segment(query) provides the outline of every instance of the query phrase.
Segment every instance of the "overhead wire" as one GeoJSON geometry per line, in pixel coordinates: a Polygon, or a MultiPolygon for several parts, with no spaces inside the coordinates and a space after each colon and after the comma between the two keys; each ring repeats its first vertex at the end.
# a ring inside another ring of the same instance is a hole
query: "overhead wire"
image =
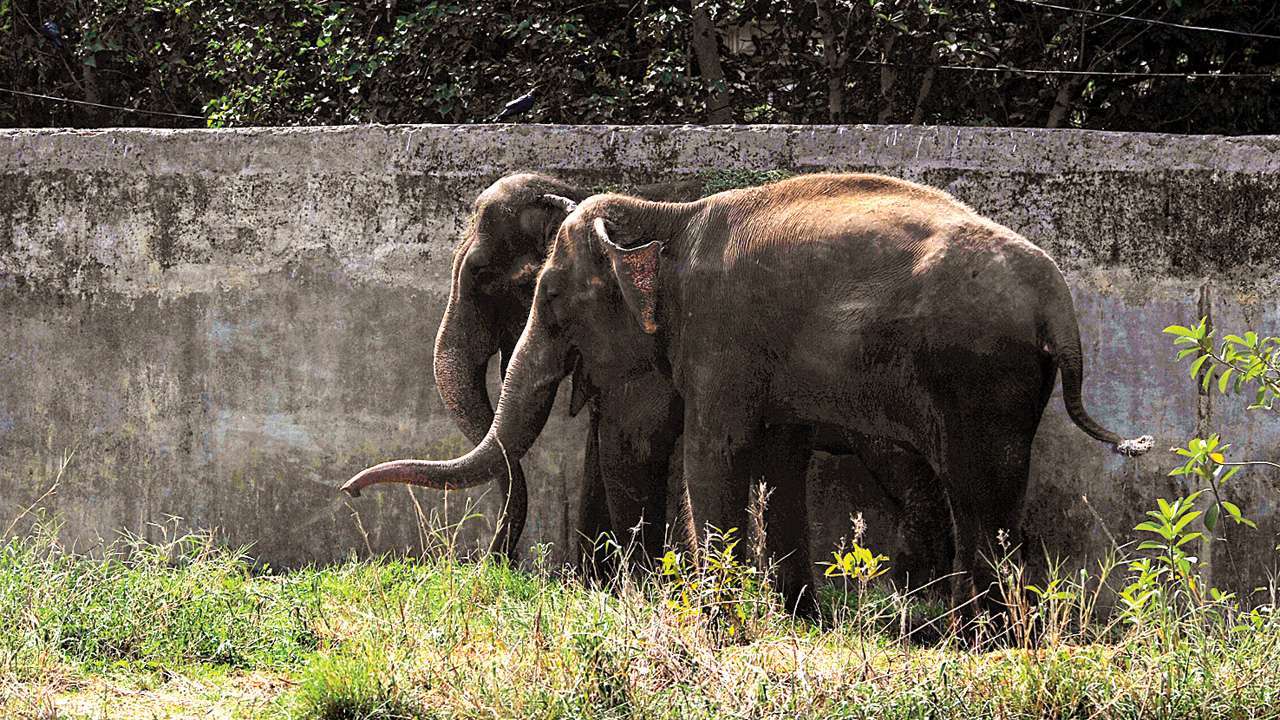
{"type": "Polygon", "coordinates": [[[191,119],[205,120],[205,116],[126,107],[95,102],[35,93],[8,88],[0,87],[0,91],[15,95],[61,102],[84,105],[135,113],[191,119]]]}
{"type": "Polygon", "coordinates": [[[1138,22],[1190,31],[1208,32],[1238,36],[1274,40],[1280,40],[1280,35],[1236,30],[1206,26],[1188,25],[1155,19],[1106,12],[1083,8],[1075,8],[1037,0],[1012,0],[1016,3],[1087,15],[1138,22]]]}
{"type": "Polygon", "coordinates": [[[1036,69],[995,66],[990,67],[946,64],[936,65],[869,60],[850,58],[848,62],[867,65],[908,68],[982,72],[993,73],[1015,73],[1033,75],[1101,76],[1118,77],[1151,78],[1227,79],[1238,78],[1265,78],[1276,79],[1276,75],[1272,73],[1216,73],[1194,72],[1152,72],[1036,69]]]}

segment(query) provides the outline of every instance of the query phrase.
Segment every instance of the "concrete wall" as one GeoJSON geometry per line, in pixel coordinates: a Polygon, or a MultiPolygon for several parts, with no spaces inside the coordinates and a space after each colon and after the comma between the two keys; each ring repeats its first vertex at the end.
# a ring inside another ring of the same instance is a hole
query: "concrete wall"
{"type": "MultiPolygon", "coordinates": [[[[697,127],[406,126],[215,131],[7,131],[0,138],[0,526],[36,501],[65,518],[64,538],[83,547],[122,528],[157,538],[167,516],[182,516],[185,527],[215,527],[273,565],[331,561],[351,553],[418,547],[420,539],[409,490],[373,491],[349,506],[334,488],[368,463],[406,455],[444,455],[466,446],[441,409],[431,379],[431,345],[446,298],[450,254],[475,194],[505,172],[534,169],[591,185],[675,179],[723,169],[874,170],[936,185],[1031,238],[1058,259],[1074,289],[1087,353],[1086,399],[1097,418],[1123,432],[1155,433],[1159,450],[1138,461],[1117,457],[1073,427],[1055,398],[1040,429],[1024,529],[1031,544],[1082,560],[1106,551],[1109,532],[1123,543],[1152,498],[1182,492],[1165,449],[1204,429],[1228,433],[1240,455],[1277,460],[1280,419],[1243,411],[1242,401],[1198,398],[1159,329],[1209,313],[1224,328],[1280,331],[1280,138],[1183,137],[1066,131],[900,127],[697,127]]],[[[566,545],[580,468],[582,424],[558,411],[530,457],[531,514],[524,541],[566,545]]],[[[850,510],[866,511],[870,542],[894,554],[902,538],[856,461],[831,459],[815,472],[813,516],[820,529],[818,558],[847,530],[850,510]]],[[[1244,472],[1233,492],[1260,529],[1229,532],[1217,555],[1218,577],[1249,588],[1273,565],[1280,522],[1275,473],[1244,472]]],[[[456,520],[469,499],[492,515],[494,500],[478,491],[448,497],[448,516],[456,520]]],[[[415,492],[426,512],[444,512],[439,492],[415,492]]],[[[487,538],[483,520],[462,529],[467,543],[487,538]]]]}

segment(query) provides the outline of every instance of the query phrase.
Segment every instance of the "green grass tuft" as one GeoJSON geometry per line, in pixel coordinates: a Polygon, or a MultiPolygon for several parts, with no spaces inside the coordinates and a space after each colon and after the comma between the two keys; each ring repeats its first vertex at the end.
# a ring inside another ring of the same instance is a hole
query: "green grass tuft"
{"type": "Polygon", "coordinates": [[[703,184],[703,194],[708,195],[735,189],[759,186],[795,177],[797,173],[785,170],[752,170],[738,169],[736,170],[718,170],[704,171],[698,175],[703,184]]]}
{"type": "Polygon", "coordinates": [[[289,720],[412,720],[423,716],[400,690],[387,671],[388,663],[386,657],[380,654],[354,655],[344,654],[322,655],[313,658],[302,673],[297,687],[283,699],[280,705],[280,714],[289,720]]]}

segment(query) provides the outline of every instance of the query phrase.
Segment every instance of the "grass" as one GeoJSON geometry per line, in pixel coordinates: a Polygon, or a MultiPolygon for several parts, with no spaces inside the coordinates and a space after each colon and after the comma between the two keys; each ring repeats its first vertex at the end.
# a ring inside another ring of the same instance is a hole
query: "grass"
{"type": "Polygon", "coordinates": [[[794,177],[797,173],[786,170],[749,170],[745,169],[731,170],[720,169],[705,171],[699,174],[699,178],[702,182],[702,190],[704,195],[709,195],[729,190],[751,187],[772,183],[794,177]]]}
{"type": "MultiPolygon", "coordinates": [[[[1219,718],[1272,717],[1280,700],[1280,623],[1268,607],[1251,615],[1219,605],[1166,606],[1170,612],[1108,617],[1089,604],[1101,585],[1060,579],[1050,597],[1034,607],[1017,601],[1011,628],[977,623],[925,644],[903,637],[939,608],[848,578],[823,592],[829,621],[820,627],[787,617],[767,589],[767,574],[735,562],[730,552],[709,552],[697,568],[674,552],[653,572],[592,584],[561,570],[520,571],[496,559],[461,564],[445,551],[418,558],[389,558],[279,573],[254,573],[245,554],[191,534],[152,544],[128,537],[89,556],[68,554],[49,531],[7,540],[0,553],[0,716],[20,718],[208,717],[358,719],[485,717],[713,718],[726,717],[1044,717],[1219,718]]],[[[723,550],[733,539],[713,539],[706,547],[723,550]]]]}

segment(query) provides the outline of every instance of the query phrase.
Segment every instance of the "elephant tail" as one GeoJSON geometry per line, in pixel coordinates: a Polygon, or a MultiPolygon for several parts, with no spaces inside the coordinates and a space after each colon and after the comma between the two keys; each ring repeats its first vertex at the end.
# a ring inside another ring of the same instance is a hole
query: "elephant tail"
{"type": "Polygon", "coordinates": [[[1154,446],[1154,438],[1149,435],[1128,439],[1105,428],[1088,414],[1082,398],[1083,374],[1083,356],[1078,323],[1069,288],[1056,267],[1053,267],[1054,287],[1043,324],[1046,332],[1045,347],[1056,359],[1061,374],[1064,404],[1072,421],[1087,434],[1097,440],[1111,444],[1116,452],[1128,456],[1136,456],[1144,454],[1154,446]]]}

